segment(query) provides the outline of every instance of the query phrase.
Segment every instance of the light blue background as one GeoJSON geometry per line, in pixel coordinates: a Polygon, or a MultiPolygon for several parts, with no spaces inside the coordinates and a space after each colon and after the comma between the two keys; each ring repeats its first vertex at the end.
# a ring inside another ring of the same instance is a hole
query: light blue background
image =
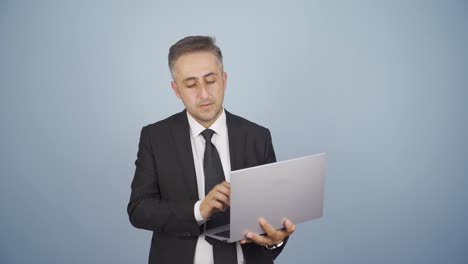
{"type": "Polygon", "coordinates": [[[147,263],[151,233],[130,226],[126,211],[141,127],[180,111],[183,106],[171,90],[166,58],[169,46],[188,34],[206,34],[216,36],[225,56],[225,68],[228,73],[228,89],[224,106],[232,112],[271,128],[277,156],[280,160],[326,151],[329,155],[326,185],[325,213],[322,219],[300,225],[276,263],[468,263],[468,178],[467,101],[468,61],[468,3],[462,1],[165,1],[1,1],[0,6],[0,174],[0,263],[147,263]]]}

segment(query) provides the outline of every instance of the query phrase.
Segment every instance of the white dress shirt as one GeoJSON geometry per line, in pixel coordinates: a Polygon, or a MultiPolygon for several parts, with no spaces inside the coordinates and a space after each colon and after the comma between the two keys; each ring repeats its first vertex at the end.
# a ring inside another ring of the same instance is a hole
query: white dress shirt
{"type": "MultiPolygon", "coordinates": [[[[191,142],[197,181],[198,193],[200,200],[194,205],[194,212],[195,218],[201,226],[206,220],[200,215],[200,205],[205,196],[205,185],[203,164],[203,160],[205,148],[205,140],[201,134],[206,128],[199,124],[187,111],[188,123],[189,121],[191,142]]],[[[230,176],[231,168],[229,150],[228,131],[227,129],[225,109],[218,118],[209,128],[215,132],[211,140],[215,146],[219,154],[223,168],[226,181],[230,182],[230,176]]],[[[194,264],[214,264],[213,258],[212,245],[207,242],[204,235],[200,235],[197,242],[194,259],[194,264]]],[[[241,247],[237,241],[236,245],[237,253],[237,259],[239,264],[245,263],[241,247]]]]}

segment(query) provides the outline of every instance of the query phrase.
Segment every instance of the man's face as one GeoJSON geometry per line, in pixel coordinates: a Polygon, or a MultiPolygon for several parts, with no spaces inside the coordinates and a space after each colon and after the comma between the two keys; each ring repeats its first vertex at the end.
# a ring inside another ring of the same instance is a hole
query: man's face
{"type": "Polygon", "coordinates": [[[223,102],[227,76],[223,71],[215,55],[209,52],[197,52],[183,55],[175,62],[173,69],[173,80],[171,85],[177,97],[182,100],[189,114],[202,125],[207,128],[215,121],[222,112],[223,102]]]}

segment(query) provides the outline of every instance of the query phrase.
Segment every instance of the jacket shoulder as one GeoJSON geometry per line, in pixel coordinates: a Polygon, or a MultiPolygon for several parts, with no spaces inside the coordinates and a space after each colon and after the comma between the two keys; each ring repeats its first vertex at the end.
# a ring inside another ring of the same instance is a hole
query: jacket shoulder
{"type": "Polygon", "coordinates": [[[226,111],[228,126],[231,124],[249,132],[250,135],[251,133],[263,135],[267,134],[270,134],[269,129],[263,126],[251,121],[239,116],[230,113],[226,111]]]}
{"type": "Polygon", "coordinates": [[[183,124],[184,120],[185,120],[187,124],[187,118],[184,109],[184,111],[177,113],[157,122],[144,126],[142,130],[144,130],[151,133],[156,132],[161,132],[165,131],[170,130],[173,125],[178,124],[183,124]]]}

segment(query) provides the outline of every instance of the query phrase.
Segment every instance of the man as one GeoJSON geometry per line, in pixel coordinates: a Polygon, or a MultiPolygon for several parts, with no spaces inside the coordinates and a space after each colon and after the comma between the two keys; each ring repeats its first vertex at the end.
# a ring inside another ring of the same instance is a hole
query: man
{"type": "Polygon", "coordinates": [[[227,223],[229,219],[230,171],[270,163],[276,161],[269,130],[224,110],[223,105],[227,76],[223,69],[222,53],[211,37],[191,36],[180,40],[169,49],[169,66],[173,80],[170,84],[176,95],[185,104],[185,110],[166,119],[142,128],[130,201],[127,208],[130,220],[135,227],[153,231],[149,263],[272,263],[284,247],[289,235],[295,231],[295,225],[287,219],[282,230],[274,230],[265,219],[259,219],[259,223],[265,231],[265,235],[248,233],[245,239],[237,243],[228,244],[202,236],[204,230],[227,223]]]}

